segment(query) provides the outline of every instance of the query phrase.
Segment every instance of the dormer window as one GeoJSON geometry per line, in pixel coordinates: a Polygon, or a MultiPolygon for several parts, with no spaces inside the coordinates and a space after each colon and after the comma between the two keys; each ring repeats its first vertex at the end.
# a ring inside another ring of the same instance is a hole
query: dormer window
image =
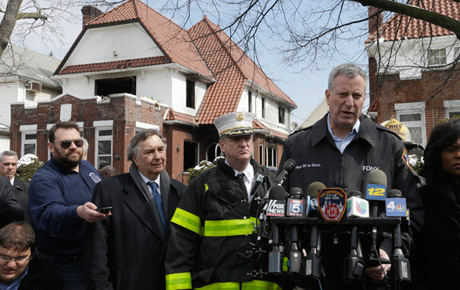
{"type": "Polygon", "coordinates": [[[444,48],[442,49],[429,49],[428,52],[428,65],[431,66],[435,66],[442,65],[446,64],[446,49],[444,48]]]}
{"type": "Polygon", "coordinates": [[[187,79],[186,82],[186,106],[190,108],[195,108],[195,82],[191,80],[187,79]]]}

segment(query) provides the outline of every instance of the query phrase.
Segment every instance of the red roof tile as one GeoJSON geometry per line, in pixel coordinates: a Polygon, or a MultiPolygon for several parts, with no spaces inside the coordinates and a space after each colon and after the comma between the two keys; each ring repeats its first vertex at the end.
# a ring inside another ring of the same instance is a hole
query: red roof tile
{"type": "Polygon", "coordinates": [[[254,120],[253,125],[254,129],[261,129],[266,131],[270,133],[267,135],[269,135],[285,139],[288,137],[288,134],[283,133],[275,130],[273,130],[264,125],[263,123],[258,120],[254,120]]]}
{"type": "Polygon", "coordinates": [[[212,124],[215,118],[219,116],[236,110],[246,83],[248,80],[252,80],[260,86],[266,89],[295,108],[296,104],[278,87],[263,72],[230,38],[205,16],[201,21],[188,30],[190,34],[205,61],[217,80],[207,91],[197,115],[199,124],[212,124]]]}
{"type": "MultiPolygon", "coordinates": [[[[189,34],[183,29],[139,0],[130,0],[90,21],[85,25],[85,29],[118,23],[138,22],[143,25],[158,46],[172,63],[176,63],[185,67],[201,75],[209,78],[213,77],[190,38],[189,34]]],[[[73,49],[68,52],[69,56],[73,49]]],[[[62,61],[65,62],[68,56],[62,61]]]]}
{"type": "MultiPolygon", "coordinates": [[[[384,38],[385,41],[392,41],[400,39],[412,39],[436,36],[453,35],[454,33],[448,30],[427,22],[404,15],[400,14],[395,14],[379,28],[379,38],[384,38]]],[[[411,0],[409,4],[420,7],[427,10],[442,14],[460,21],[460,3],[449,0],[411,0]]],[[[366,43],[374,42],[377,35],[375,33],[366,40],[366,43]]]]}
{"type": "Polygon", "coordinates": [[[159,57],[155,57],[137,59],[118,61],[110,62],[94,63],[82,65],[78,65],[68,66],[61,70],[58,74],[69,74],[87,72],[108,71],[113,70],[117,70],[129,68],[139,67],[155,65],[169,63],[168,59],[163,56],[159,57]]]}

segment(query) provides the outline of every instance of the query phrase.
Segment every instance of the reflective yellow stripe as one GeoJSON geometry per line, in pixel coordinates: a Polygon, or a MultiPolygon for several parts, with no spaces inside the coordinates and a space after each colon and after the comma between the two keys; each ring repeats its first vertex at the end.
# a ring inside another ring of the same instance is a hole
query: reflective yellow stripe
{"type": "Polygon", "coordinates": [[[202,228],[201,227],[200,218],[197,216],[193,214],[179,208],[176,208],[175,212],[171,220],[171,222],[172,222],[185,228],[199,235],[201,235],[202,228]]]}
{"type": "Polygon", "coordinates": [[[206,183],[204,184],[205,188],[205,192],[207,192],[209,188],[208,184],[206,183]]]}
{"type": "Polygon", "coordinates": [[[230,282],[224,282],[222,283],[215,283],[207,285],[203,287],[198,288],[194,288],[194,289],[199,290],[240,290],[240,283],[230,282]]]}
{"type": "Polygon", "coordinates": [[[254,223],[249,219],[234,219],[232,220],[206,220],[204,226],[204,231],[203,236],[212,237],[221,237],[243,235],[249,235],[253,233],[254,227],[254,223]]]}
{"type": "Polygon", "coordinates": [[[288,272],[288,257],[283,257],[282,271],[284,272],[288,272]]]}
{"type": "Polygon", "coordinates": [[[244,282],[242,284],[241,290],[281,290],[282,288],[277,284],[273,282],[257,280],[252,280],[254,281],[244,282]]]}
{"type": "Polygon", "coordinates": [[[186,289],[192,289],[191,274],[190,272],[183,272],[185,273],[180,273],[170,274],[166,275],[166,288],[167,290],[186,289]]]}
{"type": "Polygon", "coordinates": [[[250,281],[241,283],[237,282],[229,282],[215,283],[207,285],[203,287],[197,288],[193,289],[200,290],[240,290],[240,284],[241,286],[241,290],[279,290],[283,289],[277,284],[269,281],[254,280],[250,281]]]}

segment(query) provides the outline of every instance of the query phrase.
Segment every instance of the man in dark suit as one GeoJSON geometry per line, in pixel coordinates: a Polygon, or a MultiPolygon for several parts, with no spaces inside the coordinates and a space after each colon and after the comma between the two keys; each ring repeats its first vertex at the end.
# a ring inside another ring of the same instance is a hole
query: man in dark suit
{"type": "Polygon", "coordinates": [[[0,153],[0,175],[9,179],[14,188],[17,201],[18,201],[22,208],[24,213],[24,220],[30,224],[30,217],[28,203],[28,190],[29,184],[20,179],[15,176],[18,166],[18,157],[16,152],[8,150],[0,153]]]}
{"type": "Polygon", "coordinates": [[[182,194],[186,189],[185,185],[169,177],[165,171],[166,153],[166,147],[159,133],[153,130],[145,130],[137,134],[130,142],[127,154],[129,160],[134,161],[128,173],[106,179],[96,186],[93,195],[93,201],[99,208],[106,207],[112,207],[112,215],[105,221],[89,225],[87,248],[88,289],[148,290],[165,289],[164,272],[164,260],[167,238],[169,230],[168,225],[182,194]]]}
{"type": "Polygon", "coordinates": [[[24,216],[23,211],[20,205],[17,201],[15,197],[14,190],[10,183],[8,179],[0,176],[0,228],[14,221],[23,220],[24,216]]]}

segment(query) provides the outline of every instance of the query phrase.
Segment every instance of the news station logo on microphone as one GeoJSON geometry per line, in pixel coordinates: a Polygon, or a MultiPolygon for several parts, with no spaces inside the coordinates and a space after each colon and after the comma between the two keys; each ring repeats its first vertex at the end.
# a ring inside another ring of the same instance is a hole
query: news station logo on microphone
{"type": "Polygon", "coordinates": [[[266,212],[266,216],[285,216],[285,205],[286,207],[285,201],[279,200],[269,200],[268,203],[266,212]]]}
{"type": "Polygon", "coordinates": [[[325,188],[318,193],[319,209],[322,216],[325,221],[332,221],[336,222],[340,221],[344,213],[346,208],[347,196],[345,192],[342,188],[325,188]]]}
{"type": "Polygon", "coordinates": [[[385,201],[386,193],[386,186],[382,184],[375,184],[369,183],[367,184],[366,199],[369,200],[376,200],[385,201]]]}

